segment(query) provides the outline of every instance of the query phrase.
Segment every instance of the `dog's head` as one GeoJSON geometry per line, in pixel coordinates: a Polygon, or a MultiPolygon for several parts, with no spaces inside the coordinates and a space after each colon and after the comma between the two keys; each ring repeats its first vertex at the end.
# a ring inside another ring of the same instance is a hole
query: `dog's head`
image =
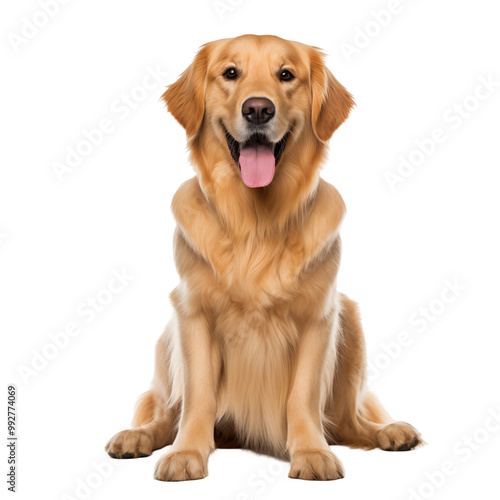
{"type": "Polygon", "coordinates": [[[273,179],[276,169],[289,158],[302,139],[321,147],[347,117],[353,104],[352,97],[325,66],[322,53],[316,48],[270,36],[243,35],[237,38],[214,41],[203,46],[192,63],[174,84],[169,86],[163,97],[170,112],[185,129],[192,145],[201,134],[213,146],[216,140],[236,172],[240,169],[242,181],[250,188],[267,186],[273,179]]]}

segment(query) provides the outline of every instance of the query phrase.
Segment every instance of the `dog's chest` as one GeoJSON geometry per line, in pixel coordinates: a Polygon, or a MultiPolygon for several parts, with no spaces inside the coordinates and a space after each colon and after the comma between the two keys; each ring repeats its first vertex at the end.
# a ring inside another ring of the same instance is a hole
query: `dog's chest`
{"type": "Polygon", "coordinates": [[[305,293],[321,300],[321,292],[327,294],[328,289],[335,277],[336,270],[331,270],[326,281],[317,277],[311,281],[310,270],[319,266],[330,257],[338,261],[333,249],[338,241],[338,232],[344,212],[344,204],[334,187],[320,181],[314,200],[300,216],[290,217],[285,224],[275,224],[268,218],[245,215],[237,225],[234,220],[230,225],[201,193],[197,182],[189,182],[179,189],[172,204],[174,214],[178,223],[178,240],[180,244],[176,246],[176,263],[181,277],[186,277],[188,287],[195,288],[209,308],[220,311],[233,304],[243,310],[264,312],[282,303],[290,304],[305,293]]]}
{"type": "Polygon", "coordinates": [[[219,249],[218,254],[213,256],[213,263],[216,279],[233,301],[246,306],[251,305],[251,311],[256,307],[269,307],[277,301],[290,300],[297,294],[300,282],[299,273],[304,264],[303,252],[301,243],[297,241],[293,242],[287,238],[282,240],[263,239],[246,241],[237,243],[231,242],[219,249]]]}

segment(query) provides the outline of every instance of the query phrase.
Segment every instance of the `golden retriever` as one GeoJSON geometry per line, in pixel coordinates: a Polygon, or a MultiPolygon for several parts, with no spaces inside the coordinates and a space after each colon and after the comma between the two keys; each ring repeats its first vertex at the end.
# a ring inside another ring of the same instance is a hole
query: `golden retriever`
{"type": "Polygon", "coordinates": [[[197,175],[178,188],[171,205],[177,224],[174,239],[175,261],[181,280],[170,296],[176,312],[158,342],[153,387],[139,399],[132,429],[115,434],[105,447],[113,458],[143,457],[172,443],[171,450],[156,463],[155,479],[177,481],[206,477],[208,456],[217,447],[242,447],[291,461],[289,477],[313,480],[334,480],[344,476],[343,466],[328,446],[335,444],[367,449],[378,447],[390,451],[410,450],[422,442],[417,430],[405,422],[394,422],[365,386],[365,343],[356,304],[335,289],[341,249],[339,231],[346,209],[338,191],[318,176],[329,138],[348,116],[354,99],[325,66],[319,49],[273,36],[246,35],[205,44],[187,69],[162,95],[170,112],[186,131],[190,155],[197,175]]]}

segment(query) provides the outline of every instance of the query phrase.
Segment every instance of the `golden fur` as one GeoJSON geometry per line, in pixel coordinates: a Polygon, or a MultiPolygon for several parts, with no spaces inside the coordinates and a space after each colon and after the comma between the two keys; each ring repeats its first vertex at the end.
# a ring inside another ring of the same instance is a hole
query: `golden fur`
{"type": "Polygon", "coordinates": [[[162,480],[196,479],[206,476],[208,455],[217,447],[244,447],[292,461],[289,476],[304,479],[335,479],[343,477],[343,467],[328,445],[339,444],[368,449],[408,450],[421,442],[420,435],[410,424],[393,421],[365,386],[365,343],[356,304],[335,289],[341,249],[339,230],[346,209],[338,191],[319,177],[319,168],[325,158],[326,144],[337,127],[346,119],[353,104],[352,97],[325,66],[319,49],[272,36],[247,35],[205,44],[187,70],[162,96],[169,110],[186,130],[191,157],[197,175],[179,188],[171,203],[177,226],[174,239],[175,261],[181,280],[170,296],[176,312],[157,344],[155,373],[152,387],[139,401],[132,429],[118,433],[105,446],[110,455],[117,458],[145,456],[171,443],[173,447],[157,464],[155,478],[162,480]],[[226,142],[225,131],[238,138],[242,101],[252,96],[265,96],[275,103],[276,113],[273,131],[275,142],[292,130],[270,186],[252,189],[245,186],[226,142]],[[229,64],[237,67],[242,77],[230,82],[221,77],[229,64]],[[285,84],[275,75],[284,68],[291,70],[296,78],[285,84]]]}

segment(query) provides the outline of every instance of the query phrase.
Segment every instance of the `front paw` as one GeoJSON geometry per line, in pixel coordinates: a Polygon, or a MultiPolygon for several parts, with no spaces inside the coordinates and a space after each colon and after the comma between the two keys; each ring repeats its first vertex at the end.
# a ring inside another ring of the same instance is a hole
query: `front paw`
{"type": "Polygon", "coordinates": [[[154,478],[161,481],[179,481],[200,479],[207,476],[207,459],[203,457],[201,453],[196,451],[175,451],[167,454],[158,461],[155,469],[154,478]]]}
{"type": "Polygon", "coordinates": [[[291,458],[291,465],[289,475],[290,478],[295,478],[309,480],[334,480],[344,478],[344,470],[341,462],[331,451],[327,450],[308,450],[294,452],[291,458]]]}

